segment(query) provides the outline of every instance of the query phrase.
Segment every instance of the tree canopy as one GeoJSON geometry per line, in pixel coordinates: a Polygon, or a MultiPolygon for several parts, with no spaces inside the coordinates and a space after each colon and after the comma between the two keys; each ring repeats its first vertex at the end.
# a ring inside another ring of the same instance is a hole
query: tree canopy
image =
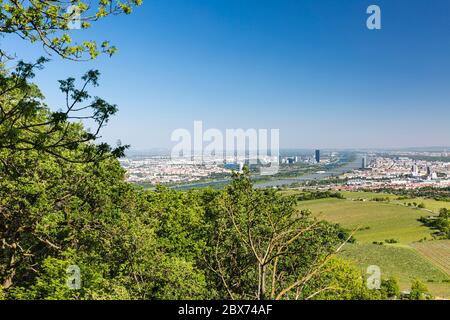
{"type": "MultiPolygon", "coordinates": [[[[99,71],[95,70],[88,71],[81,79],[81,83],[78,89],[76,79],[70,78],[60,81],[60,89],[65,98],[65,105],[55,111],[51,111],[43,101],[43,96],[35,85],[29,82],[34,77],[36,69],[42,69],[46,59],[41,57],[35,64],[20,62],[12,73],[0,70],[0,151],[6,149],[16,152],[23,152],[31,150],[36,150],[48,153],[67,161],[82,162],[93,162],[110,155],[118,157],[122,155],[127,146],[118,145],[114,149],[105,143],[93,144],[99,138],[101,128],[106,125],[110,117],[116,113],[118,107],[98,97],[91,97],[88,92],[88,86],[98,86],[99,71]],[[94,126],[89,131],[83,130],[81,121],[89,122],[94,126]]],[[[7,164],[5,159],[0,159],[7,168],[13,169],[12,164],[7,164]]]]}
{"type": "MultiPolygon", "coordinates": [[[[54,53],[64,58],[74,60],[89,60],[97,57],[99,53],[114,54],[118,49],[107,41],[99,43],[92,40],[84,40],[79,43],[74,41],[71,36],[71,23],[76,22],[81,29],[86,29],[99,20],[111,15],[124,14],[130,14],[134,7],[142,4],[142,0],[127,0],[123,1],[107,0],[90,1],[76,0],[5,0],[0,2],[0,34],[6,35],[13,34],[30,43],[39,43],[49,54],[54,53]]],[[[0,50],[1,58],[13,58],[9,53],[0,50]]]]}

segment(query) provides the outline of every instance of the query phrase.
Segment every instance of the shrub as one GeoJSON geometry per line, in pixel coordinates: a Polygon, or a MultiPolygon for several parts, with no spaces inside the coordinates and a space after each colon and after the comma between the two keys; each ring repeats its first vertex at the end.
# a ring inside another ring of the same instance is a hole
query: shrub
{"type": "Polygon", "coordinates": [[[397,278],[391,277],[390,278],[383,280],[382,281],[380,289],[382,295],[387,298],[396,298],[400,296],[400,289],[397,278]]]}
{"type": "Polygon", "coordinates": [[[410,300],[429,300],[433,298],[431,294],[429,292],[427,287],[423,282],[418,279],[417,279],[412,282],[411,291],[409,297],[410,300]]]}

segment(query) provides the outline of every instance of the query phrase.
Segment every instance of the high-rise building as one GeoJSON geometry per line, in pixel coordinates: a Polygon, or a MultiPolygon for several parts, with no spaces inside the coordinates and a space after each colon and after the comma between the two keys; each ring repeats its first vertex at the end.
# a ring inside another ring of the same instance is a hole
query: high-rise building
{"type": "Polygon", "coordinates": [[[362,161],[361,167],[362,169],[366,169],[367,165],[367,157],[365,156],[363,156],[362,161]]]}
{"type": "Polygon", "coordinates": [[[315,150],[315,157],[316,163],[320,163],[320,150],[315,150]]]}
{"type": "Polygon", "coordinates": [[[414,163],[411,169],[412,176],[414,177],[418,176],[418,167],[416,163],[414,163]]]}

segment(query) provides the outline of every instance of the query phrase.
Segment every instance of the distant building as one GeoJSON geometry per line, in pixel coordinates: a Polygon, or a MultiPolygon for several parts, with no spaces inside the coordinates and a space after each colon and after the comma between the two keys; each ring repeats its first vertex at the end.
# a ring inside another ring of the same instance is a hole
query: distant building
{"type": "Polygon", "coordinates": [[[316,163],[320,163],[320,150],[315,150],[315,159],[316,163]]]}
{"type": "Polygon", "coordinates": [[[240,163],[226,163],[224,164],[224,168],[230,170],[241,172],[243,168],[243,162],[238,162],[240,163]]]}
{"type": "Polygon", "coordinates": [[[367,157],[365,156],[363,156],[362,161],[361,167],[362,169],[366,169],[367,165],[367,157]]]}
{"type": "Polygon", "coordinates": [[[415,162],[411,169],[411,172],[413,177],[417,177],[419,173],[418,172],[418,167],[416,163],[415,162]]]}

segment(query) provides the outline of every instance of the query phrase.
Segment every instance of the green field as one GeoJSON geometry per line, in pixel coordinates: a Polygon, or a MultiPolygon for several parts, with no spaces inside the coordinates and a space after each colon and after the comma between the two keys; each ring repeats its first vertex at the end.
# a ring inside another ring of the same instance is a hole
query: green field
{"type": "Polygon", "coordinates": [[[434,296],[445,297],[450,297],[450,281],[450,277],[431,262],[424,258],[415,250],[409,246],[387,245],[361,244],[349,244],[345,246],[341,255],[353,261],[360,267],[363,272],[371,265],[375,265],[379,266],[383,277],[395,276],[399,281],[401,290],[409,290],[411,281],[417,278],[423,280],[434,296]]]}
{"type": "Polygon", "coordinates": [[[382,197],[386,197],[390,199],[390,203],[406,206],[409,203],[414,203],[414,202],[418,204],[422,203],[425,205],[425,209],[438,213],[439,209],[444,208],[450,209],[450,202],[438,201],[433,199],[417,198],[411,198],[399,200],[400,196],[396,195],[382,193],[368,192],[352,192],[344,191],[340,193],[342,193],[346,199],[365,199],[370,200],[376,198],[382,197]]]}
{"type": "Polygon", "coordinates": [[[418,243],[416,243],[413,245],[416,250],[447,274],[450,274],[450,240],[441,240],[439,241],[429,241],[418,243]]]}
{"type": "Polygon", "coordinates": [[[394,204],[366,201],[368,202],[355,201],[336,199],[320,199],[300,202],[300,209],[310,209],[317,216],[326,220],[338,223],[349,229],[360,229],[356,232],[355,237],[359,242],[370,243],[374,241],[383,241],[387,239],[394,239],[404,244],[408,244],[425,238],[430,239],[432,231],[428,228],[422,225],[417,219],[429,213],[422,210],[414,209],[394,204]]]}
{"type": "MultiPolygon", "coordinates": [[[[450,241],[431,241],[433,231],[421,224],[417,219],[422,216],[430,215],[444,207],[450,208],[450,203],[424,199],[417,199],[397,200],[399,196],[374,193],[356,192],[342,192],[346,199],[331,198],[298,202],[298,209],[310,209],[314,215],[322,219],[337,223],[348,229],[353,230],[359,228],[355,233],[356,244],[349,244],[345,246],[341,255],[354,261],[364,272],[369,265],[376,265],[380,267],[384,276],[394,276],[398,278],[402,290],[408,290],[413,279],[418,278],[425,282],[432,293],[436,296],[450,298],[450,270],[446,269],[450,264],[450,241]],[[417,209],[403,204],[407,202],[425,203],[426,209],[417,209]],[[398,243],[378,245],[372,242],[383,242],[389,239],[395,239],[398,243]],[[369,201],[376,197],[389,197],[390,201],[383,202],[369,201]]],[[[299,191],[288,190],[287,194],[294,194],[299,191]]]]}

